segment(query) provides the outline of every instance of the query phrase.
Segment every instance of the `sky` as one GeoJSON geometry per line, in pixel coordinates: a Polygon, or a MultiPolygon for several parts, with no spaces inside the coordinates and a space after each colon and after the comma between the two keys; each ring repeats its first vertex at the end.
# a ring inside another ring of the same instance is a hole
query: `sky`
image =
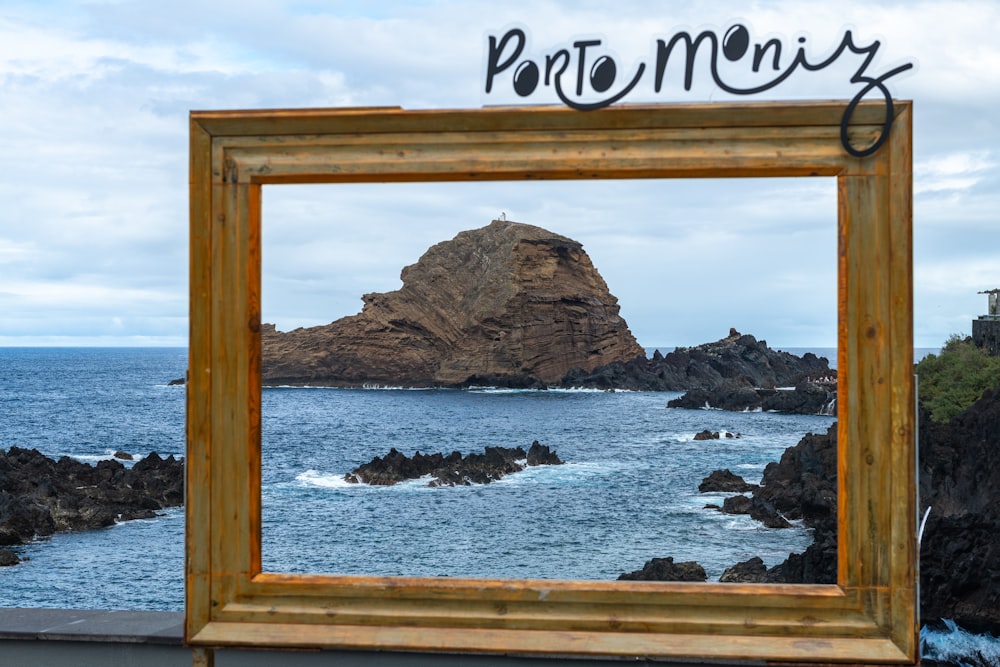
{"type": "MultiPolygon", "coordinates": [[[[951,334],[969,335],[972,320],[987,310],[983,290],[1000,287],[1000,46],[1000,2],[817,2],[796,0],[695,2],[473,1],[350,2],[235,0],[153,2],[4,0],[0,7],[0,216],[0,346],[57,345],[185,346],[188,334],[188,115],[191,110],[375,106],[421,109],[559,103],[549,85],[522,99],[514,92],[515,65],[497,74],[490,95],[485,92],[489,40],[519,26],[527,37],[521,59],[539,61],[579,40],[601,41],[584,56],[590,66],[609,54],[618,68],[611,92],[622,88],[640,63],[651,61],[655,42],[683,31],[724,35],[734,24],[747,27],[752,44],[778,38],[785,46],[784,65],[800,41],[813,64],[832,54],[849,29],[857,45],[880,44],[868,72],[877,75],[911,62],[914,68],[885,81],[893,96],[914,103],[914,346],[939,347],[951,334]]],[[[500,217],[543,227],[582,242],[640,343],[646,346],[694,345],[723,338],[732,326],[780,348],[836,346],[835,182],[819,178],[535,183],[264,186],[264,318],[283,330],[320,324],[360,311],[362,294],[399,289],[399,272],[432,245],[500,217]]],[[[861,59],[848,53],[821,71],[796,70],[779,86],[744,100],[851,99],[860,87],[849,82],[861,59]]],[[[624,102],[711,102],[738,99],[713,84],[705,57],[698,57],[690,90],[683,90],[683,72],[669,68],[659,94],[644,80],[624,102]]],[[[743,59],[722,72],[733,81],[753,82],[743,59]]]]}

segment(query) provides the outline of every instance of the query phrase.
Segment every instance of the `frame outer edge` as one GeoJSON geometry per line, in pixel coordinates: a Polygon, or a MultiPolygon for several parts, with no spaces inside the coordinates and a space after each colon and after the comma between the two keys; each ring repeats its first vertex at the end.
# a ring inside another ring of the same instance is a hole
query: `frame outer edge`
{"type": "Polygon", "coordinates": [[[917,660],[919,649],[919,549],[917,541],[917,526],[919,510],[917,453],[913,349],[912,170],[912,102],[902,103],[893,125],[890,158],[891,166],[890,187],[892,243],[891,252],[893,274],[889,277],[893,284],[891,310],[893,341],[891,352],[893,359],[892,385],[893,470],[896,475],[909,468],[912,473],[893,479],[892,519],[893,555],[891,590],[892,637],[903,652],[917,660]]]}
{"type": "MultiPolygon", "coordinates": [[[[269,126],[266,111],[256,114],[249,125],[239,123],[239,114],[192,113],[191,126],[191,330],[188,396],[188,456],[198,474],[188,470],[186,636],[190,642],[209,644],[226,634],[231,642],[259,646],[269,636],[274,645],[297,645],[296,636],[332,648],[349,626],[277,624],[267,632],[254,635],[253,627],[268,626],[248,619],[228,623],[224,607],[238,596],[254,597],[253,587],[245,588],[260,567],[259,482],[259,440],[255,444],[253,418],[259,419],[259,378],[252,377],[259,362],[259,332],[259,267],[248,266],[259,258],[259,185],[240,181],[236,163],[225,156],[228,137],[241,137],[240,128],[269,126]],[[246,516],[256,493],[258,519],[246,516]]],[[[840,585],[860,591],[856,603],[887,633],[876,638],[852,636],[832,628],[806,640],[809,655],[818,660],[854,659],[863,646],[889,642],[904,653],[914,645],[913,587],[915,524],[913,501],[900,516],[887,504],[914,489],[914,480],[890,478],[883,491],[875,488],[886,482],[856,471],[864,467],[866,440],[876,436],[870,467],[900,475],[899,457],[912,454],[913,445],[899,447],[895,427],[913,423],[912,403],[898,404],[913,393],[911,376],[896,387],[906,367],[899,347],[907,348],[912,367],[912,277],[910,273],[911,174],[901,189],[894,182],[897,169],[912,169],[910,103],[901,104],[906,127],[893,127],[892,140],[872,158],[857,161],[844,158],[838,184],[838,365],[846,370],[848,399],[840,403],[861,408],[861,422],[841,419],[840,452],[844,454],[848,436],[853,443],[850,457],[840,456],[840,508],[851,521],[847,544],[857,552],[844,554],[845,524],[841,524],[840,585]],[[856,262],[868,268],[880,258],[890,265],[876,268],[882,286],[866,296],[856,262]],[[862,385],[874,371],[889,385],[865,396],[862,385]],[[863,192],[860,202],[845,202],[844,192],[863,192]],[[891,410],[892,424],[884,424],[878,408],[891,410]],[[874,545],[865,539],[865,531],[881,531],[874,545]],[[848,469],[854,477],[848,492],[843,491],[848,469]],[[870,327],[875,331],[867,342],[862,339],[870,327]],[[902,200],[907,215],[897,215],[902,200]],[[863,229],[878,220],[878,229],[863,229]],[[861,187],[846,184],[858,178],[861,187]]],[[[419,632],[420,638],[392,648],[404,650],[451,641],[439,650],[492,652],[490,641],[477,646],[474,638],[488,634],[487,628],[416,628],[383,625],[372,637],[419,632]]],[[[418,126],[428,133],[456,112],[414,114],[395,111],[385,114],[386,127],[418,126]]],[[[711,632],[677,645],[672,635],[631,636],[642,645],[666,646],[664,655],[680,656],[712,637],[711,632]]],[[[766,638],[743,635],[727,638],[731,652],[713,646],[708,654],[732,657],[741,645],[766,655],[766,638]]],[[[779,176],[780,166],[757,158],[751,164],[721,163],[714,171],[736,177],[771,168],[779,176]]],[[[765,126],[757,121],[741,125],[736,108],[720,104],[708,112],[713,122],[749,129],[765,126]]],[[[655,126],[651,109],[607,112],[612,125],[636,117],[655,126]]],[[[533,122],[530,110],[518,109],[502,120],[506,133],[533,122]]],[[[531,651],[541,655],[557,645],[559,634],[574,634],[571,624],[547,631],[549,644],[531,651]]],[[[295,112],[281,112],[270,127],[297,128],[295,112]]],[[[785,124],[795,125],[796,109],[816,111],[801,105],[779,109],[785,124]]],[[[302,127],[321,127],[324,116],[319,112],[301,116],[302,127]]],[[[871,660],[898,663],[903,656],[887,650],[871,660]]],[[[629,633],[610,634],[610,643],[628,642],[629,633]]],[[[665,126],[673,122],[669,107],[660,107],[665,126]]],[[[677,112],[686,119],[693,110],[684,107],[677,112]]],[[[530,631],[506,630],[506,638],[530,631]]],[[[763,107],[755,107],[751,113],[758,121],[763,107]]],[[[387,648],[370,642],[359,647],[387,648]]],[[[551,125],[554,115],[546,115],[544,124],[551,125]]],[[[829,105],[818,105],[829,116],[829,105]]],[[[367,124],[380,127],[377,117],[367,124]]]]}
{"type": "Polygon", "coordinates": [[[209,620],[207,611],[210,607],[211,557],[205,536],[211,534],[210,500],[211,496],[211,435],[208,417],[211,413],[210,390],[212,320],[211,279],[212,240],[211,235],[211,136],[195,118],[190,119],[189,205],[190,256],[189,261],[189,343],[186,397],[187,422],[186,426],[185,507],[186,574],[185,597],[185,637],[190,640],[209,620]],[[193,492],[208,489],[209,495],[193,492]]]}

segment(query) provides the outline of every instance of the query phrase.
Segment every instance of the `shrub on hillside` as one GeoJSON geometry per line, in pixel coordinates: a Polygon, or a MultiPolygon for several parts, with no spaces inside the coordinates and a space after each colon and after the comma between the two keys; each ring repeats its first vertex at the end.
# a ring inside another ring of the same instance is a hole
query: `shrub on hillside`
{"type": "Polygon", "coordinates": [[[974,345],[970,337],[963,338],[953,334],[947,341],[939,355],[929,354],[914,367],[919,379],[919,399],[921,404],[928,409],[934,422],[947,422],[978,400],[986,390],[1000,385],[1000,357],[989,356],[985,351],[974,345]]]}

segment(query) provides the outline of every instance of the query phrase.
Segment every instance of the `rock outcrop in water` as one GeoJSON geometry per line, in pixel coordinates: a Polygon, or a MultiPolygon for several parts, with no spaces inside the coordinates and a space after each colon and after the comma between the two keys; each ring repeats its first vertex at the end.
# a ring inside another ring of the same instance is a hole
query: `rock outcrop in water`
{"type": "Polygon", "coordinates": [[[695,409],[710,408],[732,411],[762,411],[798,414],[820,414],[835,415],[837,388],[836,381],[825,377],[814,381],[811,376],[802,380],[792,388],[756,388],[741,380],[734,381],[728,380],[713,389],[692,389],[679,398],[668,400],[668,407],[695,409]]]}
{"type": "Polygon", "coordinates": [[[363,312],[325,325],[280,333],[271,325],[262,325],[262,370],[265,384],[447,386],[478,384],[537,386],[557,383],[572,368],[590,369],[615,361],[625,361],[645,355],[619,314],[619,305],[579,242],[537,227],[508,221],[494,221],[486,227],[460,233],[454,239],[432,246],[416,263],[401,270],[402,287],[394,292],[365,294],[363,312]]]}
{"type": "Polygon", "coordinates": [[[384,457],[376,457],[345,475],[345,480],[351,483],[363,483],[379,486],[389,486],[408,480],[431,477],[428,486],[454,486],[489,483],[500,479],[506,475],[524,470],[525,466],[548,465],[559,465],[563,463],[554,451],[534,440],[527,452],[522,448],[486,447],[484,454],[472,453],[464,456],[456,451],[448,455],[437,453],[427,455],[416,452],[413,457],[408,457],[394,448],[384,457]]]}
{"type": "Polygon", "coordinates": [[[619,575],[618,580],[647,581],[672,581],[703,582],[707,580],[707,574],[701,565],[693,561],[675,563],[672,557],[665,558],[653,558],[645,563],[643,567],[639,570],[619,575]]]}
{"type": "Polygon", "coordinates": [[[700,483],[698,489],[700,493],[744,493],[758,488],[757,484],[749,484],[740,476],[733,473],[728,469],[714,471],[700,483]]]}
{"type": "Polygon", "coordinates": [[[6,452],[0,451],[0,546],[21,544],[37,536],[46,536],[58,531],[75,531],[109,526],[119,521],[152,517],[162,508],[182,505],[184,498],[184,464],[172,456],[163,459],[154,452],[127,468],[116,460],[103,460],[93,466],[65,456],[56,461],[35,450],[12,447],[6,452]]]}
{"type": "MultiPolygon", "coordinates": [[[[754,336],[730,329],[729,335],[720,340],[688,348],[679,348],[665,355],[656,352],[649,360],[644,356],[627,361],[610,363],[589,372],[577,368],[563,377],[561,384],[567,387],[583,387],[645,391],[725,390],[729,388],[746,392],[748,399],[759,403],[760,399],[755,389],[770,389],[772,394],[775,387],[792,387],[810,379],[835,375],[827,360],[808,352],[801,357],[769,348],[764,340],[758,341],[754,336]]],[[[708,394],[700,396],[691,407],[704,407],[708,394]]]]}

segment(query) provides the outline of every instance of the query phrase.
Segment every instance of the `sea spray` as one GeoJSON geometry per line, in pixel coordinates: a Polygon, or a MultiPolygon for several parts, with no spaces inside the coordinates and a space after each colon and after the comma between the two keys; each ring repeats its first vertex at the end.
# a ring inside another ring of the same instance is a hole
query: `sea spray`
{"type": "Polygon", "coordinates": [[[942,619],[943,627],[924,626],[920,632],[921,655],[923,659],[958,665],[962,667],[997,667],[1000,663],[1000,640],[988,634],[973,634],[963,629],[950,619],[942,619]]]}

